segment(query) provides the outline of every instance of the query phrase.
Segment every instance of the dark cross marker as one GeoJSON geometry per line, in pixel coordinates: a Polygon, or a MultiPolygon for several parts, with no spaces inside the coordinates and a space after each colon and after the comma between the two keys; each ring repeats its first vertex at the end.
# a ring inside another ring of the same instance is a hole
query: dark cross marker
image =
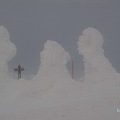
{"type": "Polygon", "coordinates": [[[24,67],[23,69],[20,65],[20,63],[17,68],[13,68],[15,69],[13,70],[18,72],[18,81],[21,77],[21,71],[24,71],[24,67]]]}

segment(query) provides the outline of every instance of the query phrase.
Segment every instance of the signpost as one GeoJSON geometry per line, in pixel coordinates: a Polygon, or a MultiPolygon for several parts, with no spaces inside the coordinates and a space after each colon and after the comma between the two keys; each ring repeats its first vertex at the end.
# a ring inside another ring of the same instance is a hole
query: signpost
{"type": "Polygon", "coordinates": [[[13,70],[18,72],[18,81],[21,77],[21,71],[24,71],[24,67],[23,69],[20,65],[20,63],[17,68],[13,68],[15,69],[13,70]]]}

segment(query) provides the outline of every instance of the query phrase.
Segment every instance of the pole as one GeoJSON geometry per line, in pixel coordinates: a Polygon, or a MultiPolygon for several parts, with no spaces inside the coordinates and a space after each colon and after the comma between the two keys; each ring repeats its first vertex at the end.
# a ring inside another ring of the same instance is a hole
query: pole
{"type": "Polygon", "coordinates": [[[72,80],[74,77],[74,61],[72,59],[72,80]]]}

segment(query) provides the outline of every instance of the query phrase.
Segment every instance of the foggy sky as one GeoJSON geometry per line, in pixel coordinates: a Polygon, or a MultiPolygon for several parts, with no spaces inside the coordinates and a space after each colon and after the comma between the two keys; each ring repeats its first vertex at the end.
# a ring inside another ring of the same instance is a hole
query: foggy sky
{"type": "Polygon", "coordinates": [[[92,27],[98,29],[102,34],[104,38],[104,42],[103,46],[105,51],[105,55],[110,61],[115,68],[120,72],[120,57],[119,53],[120,49],[119,45],[120,43],[119,37],[120,39],[120,13],[119,15],[120,7],[120,2],[116,0],[115,1],[109,0],[101,0],[101,3],[97,0],[65,0],[63,3],[63,0],[7,0],[0,0],[0,25],[5,26],[8,30],[10,34],[10,40],[16,45],[17,49],[17,53],[13,60],[9,64],[10,71],[12,71],[14,67],[18,64],[24,65],[26,71],[25,72],[29,74],[37,72],[39,65],[40,53],[43,49],[44,43],[48,40],[54,40],[61,44],[64,49],[70,53],[71,57],[75,62],[76,70],[78,72],[83,69],[83,65],[82,56],[79,56],[77,49],[77,45],[78,39],[84,29],[88,27],[92,27]]]}

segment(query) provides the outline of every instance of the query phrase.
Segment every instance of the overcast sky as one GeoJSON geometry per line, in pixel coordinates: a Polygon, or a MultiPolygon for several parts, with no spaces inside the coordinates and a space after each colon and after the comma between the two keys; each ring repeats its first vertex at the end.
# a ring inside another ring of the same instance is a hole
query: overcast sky
{"type": "Polygon", "coordinates": [[[18,64],[20,64],[24,66],[26,70],[26,73],[36,73],[38,69],[40,62],[39,53],[43,50],[44,44],[47,40],[55,40],[63,46],[65,50],[69,52],[76,65],[76,71],[79,72],[77,69],[82,69],[83,65],[82,56],[79,56],[77,49],[77,43],[79,35],[81,35],[83,30],[89,27],[93,27],[100,31],[104,38],[104,44],[103,46],[105,50],[105,56],[108,57],[113,66],[120,72],[120,46],[119,48],[120,42],[120,1],[114,0],[0,0],[0,25],[5,26],[8,30],[10,34],[10,40],[16,45],[17,49],[17,53],[13,60],[10,63],[10,70],[12,71],[14,67],[18,64]]]}

